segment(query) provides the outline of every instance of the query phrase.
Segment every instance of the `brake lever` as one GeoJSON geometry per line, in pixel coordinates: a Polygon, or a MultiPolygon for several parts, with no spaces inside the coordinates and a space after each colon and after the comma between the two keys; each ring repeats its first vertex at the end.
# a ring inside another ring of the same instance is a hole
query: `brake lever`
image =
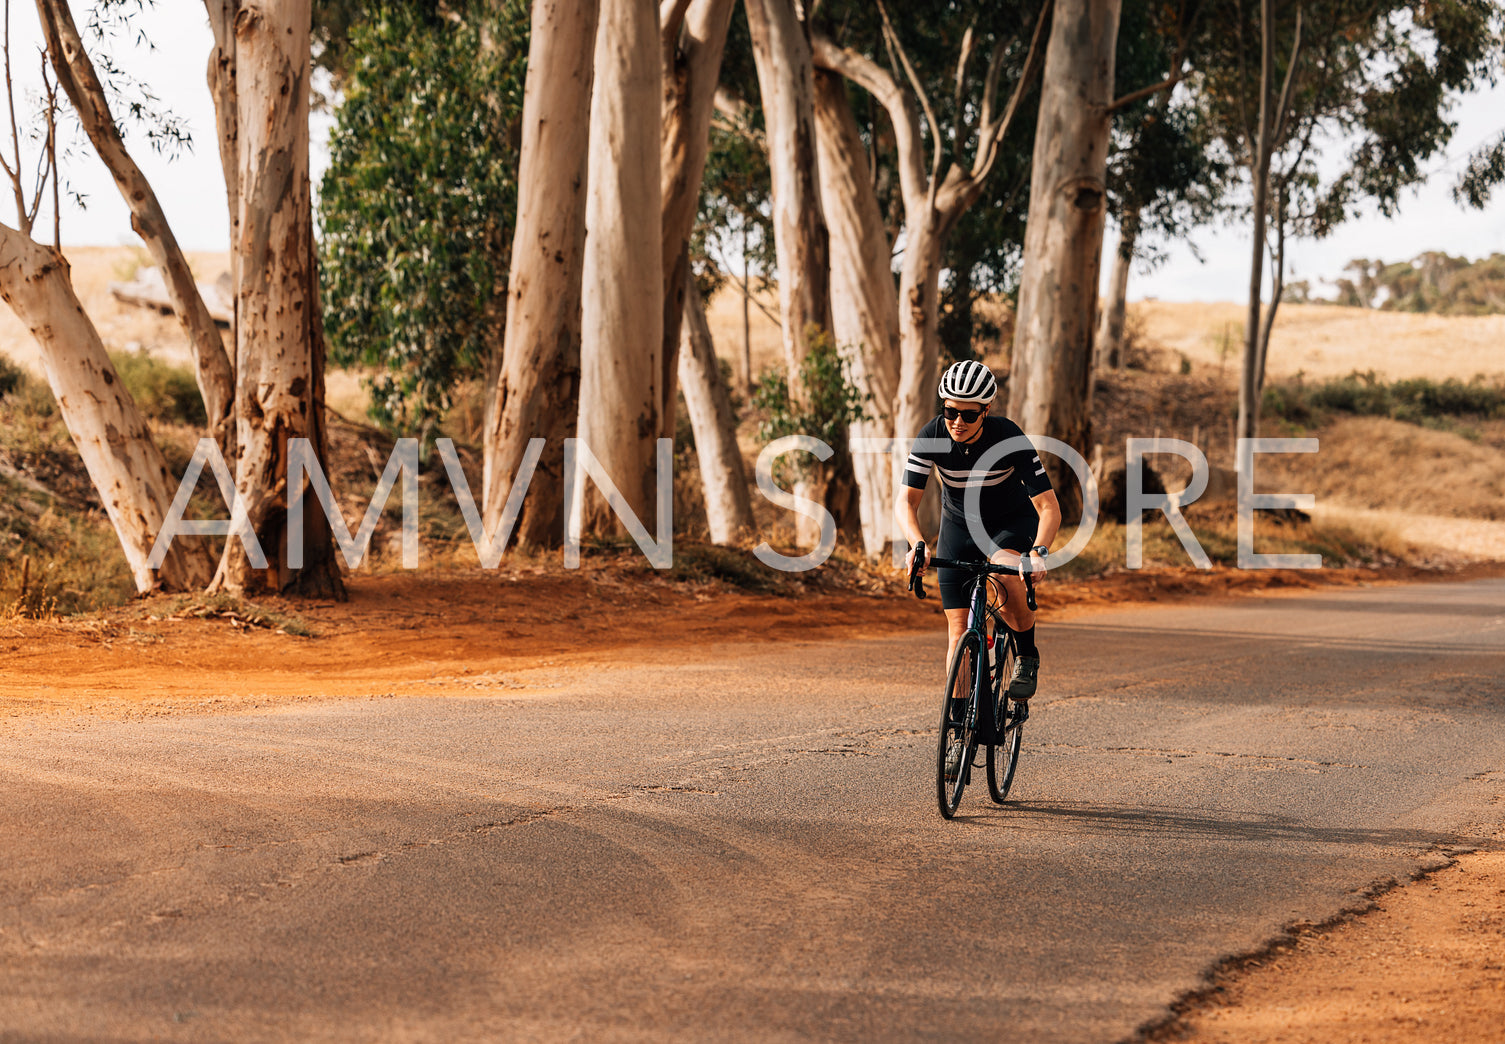
{"type": "Polygon", "coordinates": [[[916,544],[911,566],[909,581],[909,587],[919,600],[924,600],[927,596],[923,582],[922,572],[926,559],[926,544],[922,541],[916,544]]]}
{"type": "Polygon", "coordinates": [[[1031,571],[1025,570],[1024,557],[1020,557],[1019,574],[1024,582],[1026,589],[1026,601],[1028,608],[1032,611],[1037,611],[1037,604],[1031,571]]]}

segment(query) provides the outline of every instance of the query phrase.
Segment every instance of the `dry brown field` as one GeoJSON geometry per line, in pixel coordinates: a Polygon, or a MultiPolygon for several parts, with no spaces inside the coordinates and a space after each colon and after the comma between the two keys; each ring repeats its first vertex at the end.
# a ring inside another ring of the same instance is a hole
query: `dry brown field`
{"type": "MultiPolygon", "coordinates": [[[[1505,374],[1505,316],[1451,317],[1312,305],[1281,305],[1273,333],[1267,366],[1271,377],[1295,376],[1330,377],[1372,370],[1389,380],[1414,377],[1469,379],[1477,374],[1505,374]]],[[[1142,320],[1148,342],[1185,355],[1191,362],[1223,367],[1235,375],[1247,306],[1236,303],[1175,303],[1149,300],[1130,304],[1130,314],[1142,320]]]]}

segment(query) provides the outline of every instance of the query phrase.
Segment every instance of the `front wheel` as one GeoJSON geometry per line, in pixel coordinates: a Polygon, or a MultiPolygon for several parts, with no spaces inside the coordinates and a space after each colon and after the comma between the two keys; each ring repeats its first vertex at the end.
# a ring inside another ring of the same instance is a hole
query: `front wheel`
{"type": "Polygon", "coordinates": [[[1004,804],[1011,787],[1017,767],[1021,747],[1023,721],[1010,728],[1007,718],[1009,701],[1006,689],[1012,673],[1015,656],[1012,636],[1000,641],[996,649],[996,665],[993,677],[995,718],[994,742],[988,746],[986,761],[989,795],[995,803],[1004,804]]]}
{"type": "Polygon", "coordinates": [[[939,809],[944,818],[951,819],[959,805],[977,743],[976,722],[972,713],[973,702],[972,697],[979,661],[980,642],[975,632],[970,632],[961,639],[949,671],[947,687],[944,692],[938,742],[936,780],[939,809]]]}

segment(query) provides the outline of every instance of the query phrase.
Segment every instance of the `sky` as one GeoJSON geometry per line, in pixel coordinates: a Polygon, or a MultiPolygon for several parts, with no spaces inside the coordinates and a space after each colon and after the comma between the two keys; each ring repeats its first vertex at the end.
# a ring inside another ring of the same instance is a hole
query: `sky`
{"type": "MultiPolygon", "coordinates": [[[[152,50],[127,37],[107,44],[118,65],[143,82],[189,127],[195,146],[172,159],[152,153],[141,134],[127,134],[132,153],[154,187],[180,243],[188,250],[227,250],[228,234],[225,193],[214,135],[213,110],[204,75],[212,39],[202,5],[194,0],[165,0],[135,16],[134,24],[154,46],[152,50]]],[[[1505,84],[1461,99],[1452,116],[1459,122],[1447,155],[1428,165],[1437,175],[1404,198],[1400,214],[1388,220],[1371,211],[1343,226],[1327,240],[1288,243],[1288,280],[1335,278],[1349,260],[1360,257],[1405,260],[1432,249],[1475,258],[1505,249],[1505,191],[1498,192],[1486,211],[1465,210],[1451,200],[1450,189],[1469,152],[1505,129],[1505,89],[1505,84]]],[[[1168,258],[1151,272],[1136,268],[1130,282],[1129,298],[1155,297],[1165,300],[1241,300],[1247,293],[1250,239],[1243,227],[1213,226],[1194,231],[1188,241],[1166,245],[1168,258]]],[[[84,211],[63,200],[62,237],[64,245],[117,245],[137,243],[127,210],[106,170],[78,133],[74,154],[65,165],[65,184],[86,197],[84,211]]],[[[19,113],[32,112],[40,87],[37,55],[41,43],[33,7],[18,4],[12,13],[11,44],[19,113]]],[[[316,112],[312,122],[314,190],[328,161],[324,144],[332,120],[316,112]]],[[[34,163],[35,146],[23,140],[23,166],[34,163]]],[[[45,239],[52,217],[45,206],[37,232],[45,239]]],[[[0,220],[12,220],[8,207],[0,205],[0,220]]],[[[98,46],[85,35],[92,54],[98,46]]],[[[1106,255],[1115,237],[1110,229],[1106,255]]]]}

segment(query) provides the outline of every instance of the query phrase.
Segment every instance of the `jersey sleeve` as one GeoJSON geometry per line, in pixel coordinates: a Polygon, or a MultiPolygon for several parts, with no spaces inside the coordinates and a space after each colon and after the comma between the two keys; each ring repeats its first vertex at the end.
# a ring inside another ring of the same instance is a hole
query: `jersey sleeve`
{"type": "Polygon", "coordinates": [[[924,427],[911,445],[911,449],[905,465],[903,477],[904,485],[910,488],[925,489],[938,452],[926,446],[927,442],[938,439],[937,422],[933,420],[924,427]]]}
{"type": "MultiPolygon", "coordinates": [[[[1026,492],[1031,498],[1052,490],[1053,486],[1048,473],[1037,451],[1031,445],[1027,448],[1019,450],[1009,455],[1008,464],[1013,466],[1026,492]]],[[[1014,425],[1014,434],[1024,437],[1021,429],[1014,425]]]]}

